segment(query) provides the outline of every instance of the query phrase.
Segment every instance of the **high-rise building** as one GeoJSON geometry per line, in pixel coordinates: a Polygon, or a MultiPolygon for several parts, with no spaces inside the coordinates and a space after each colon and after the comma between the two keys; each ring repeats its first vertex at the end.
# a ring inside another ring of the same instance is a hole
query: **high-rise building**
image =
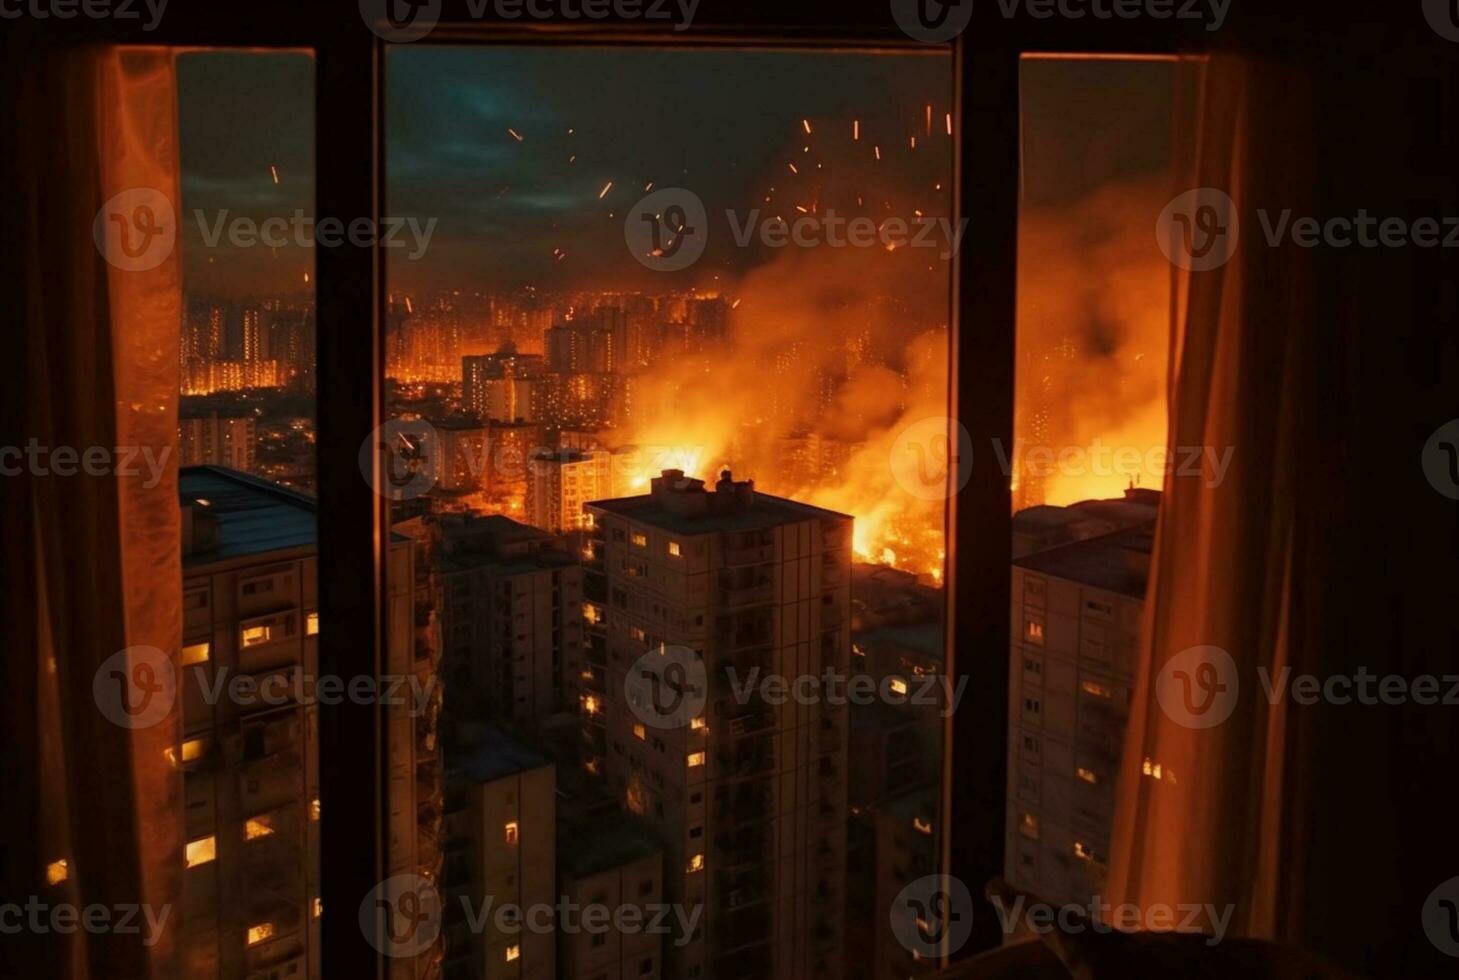
{"type": "Polygon", "coordinates": [[[484,488],[488,478],[488,451],[486,428],[474,419],[456,418],[436,422],[435,428],[439,443],[435,486],[445,493],[468,493],[484,488]]]}
{"type": "MultiPolygon", "coordinates": [[[[183,638],[178,678],[183,730],[176,756],[183,775],[185,841],[181,948],[187,976],[229,979],[320,977],[319,798],[318,707],[314,700],[319,622],[316,582],[316,520],[314,499],[256,477],[215,466],[181,469],[183,638]],[[250,678],[246,687],[231,683],[238,677],[250,678]]],[[[423,698],[387,706],[392,804],[401,819],[391,821],[393,872],[433,873],[429,854],[417,841],[435,839],[440,812],[430,810],[435,721],[423,698]]],[[[431,649],[423,650],[409,630],[387,648],[386,669],[416,678],[409,687],[429,695],[434,668],[431,649]]],[[[400,567],[390,612],[413,622],[410,540],[395,538],[389,560],[400,567]]],[[[433,945],[415,959],[401,961],[390,976],[404,980],[427,976],[440,948],[433,945]]]]}
{"type": "Polygon", "coordinates": [[[443,929],[448,952],[443,971],[443,980],[556,980],[556,943],[552,928],[543,928],[542,907],[555,908],[556,784],[554,763],[525,747],[497,727],[477,725],[464,729],[465,744],[454,754],[446,780],[448,844],[441,889],[445,905],[443,929]],[[522,914],[515,924],[503,916],[503,907],[516,907],[522,914]]]}
{"type": "Polygon", "coordinates": [[[712,489],[674,469],[654,478],[648,495],[594,502],[593,579],[584,612],[591,631],[583,701],[587,770],[601,772],[626,807],[651,823],[664,843],[666,900],[703,912],[693,933],[665,944],[665,977],[841,977],[846,866],[846,705],[821,698],[774,698],[745,677],[821,678],[828,670],[845,677],[850,651],[851,517],[755,491],[752,481],[734,481],[726,471],[712,489]],[[702,712],[681,724],[646,724],[643,705],[628,698],[630,675],[670,653],[690,672],[703,665],[702,712]]]}
{"type": "Polygon", "coordinates": [[[586,528],[588,517],[584,507],[589,501],[614,497],[612,456],[605,450],[582,450],[569,449],[534,455],[529,463],[525,519],[530,525],[557,533],[576,531],[586,528]]]}
{"type": "Polygon", "coordinates": [[[251,417],[221,418],[215,411],[205,417],[183,418],[179,420],[179,466],[215,465],[245,472],[253,472],[255,459],[255,420],[251,417]]]}
{"type": "Polygon", "coordinates": [[[639,819],[624,813],[584,814],[566,819],[559,809],[558,867],[561,896],[566,906],[577,909],[602,908],[617,919],[620,910],[637,909],[637,915],[622,920],[640,922],[640,927],[589,931],[579,928],[558,931],[558,976],[564,980],[598,980],[609,977],[624,980],[660,980],[667,976],[663,971],[663,934],[656,930],[666,920],[657,911],[663,900],[663,855],[661,843],[639,819]]]}
{"type": "Polygon", "coordinates": [[[439,547],[435,557],[448,711],[454,718],[494,718],[533,730],[557,715],[575,711],[583,646],[582,568],[560,538],[499,515],[477,516],[450,514],[441,517],[439,547]]]}
{"type": "MultiPolygon", "coordinates": [[[[1012,570],[1012,620],[1007,822],[1005,876],[1009,883],[1056,905],[1089,903],[1104,887],[1113,817],[1115,777],[1120,763],[1141,632],[1142,608],[1148,577],[1154,524],[1141,524],[1015,558],[1012,570]]],[[[1156,766],[1145,776],[1163,778],[1156,766]]]]}
{"type": "Polygon", "coordinates": [[[509,343],[493,354],[467,356],[462,359],[462,409],[485,419],[508,422],[537,420],[540,414],[537,402],[542,398],[541,383],[544,367],[542,355],[518,354],[514,345],[509,343]]]}

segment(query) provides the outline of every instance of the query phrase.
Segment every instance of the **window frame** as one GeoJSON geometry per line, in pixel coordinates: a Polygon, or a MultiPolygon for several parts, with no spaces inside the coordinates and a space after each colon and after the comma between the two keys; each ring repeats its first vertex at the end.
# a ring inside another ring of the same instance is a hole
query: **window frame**
{"type": "MultiPolygon", "coordinates": [[[[998,4],[977,4],[969,28],[943,48],[952,52],[956,118],[954,197],[958,217],[977,221],[978,234],[964,237],[951,287],[950,414],[967,428],[973,447],[1012,444],[1020,150],[1018,68],[1023,57],[1118,57],[1202,52],[1213,43],[1199,22],[1099,20],[1001,18],[998,4]]],[[[319,499],[318,548],[319,670],[344,676],[379,672],[386,629],[385,543],[390,539],[388,505],[359,476],[358,450],[383,420],[385,275],[381,249],[347,245],[316,249],[316,357],[332,369],[320,374],[316,394],[319,499]]],[[[1006,840],[1012,493],[1001,471],[976,454],[969,481],[948,504],[947,531],[952,547],[945,581],[947,672],[953,684],[969,681],[963,709],[948,719],[942,769],[942,867],[974,887],[1002,873],[1006,840]]],[[[210,0],[172,0],[162,21],[145,31],[139,21],[85,18],[19,22],[9,41],[52,48],[89,43],[304,50],[315,57],[316,215],[380,218],[385,189],[384,70],[387,45],[360,21],[355,4],[301,7],[291,0],[260,0],[233,10],[210,0]]],[[[361,898],[381,880],[385,863],[384,730],[379,707],[345,703],[320,708],[321,798],[321,899],[339,913],[320,917],[325,977],[384,977],[387,961],[364,938],[355,915],[361,898]]],[[[532,23],[470,20],[465,0],[442,0],[442,17],[426,44],[652,45],[778,49],[793,47],[908,51],[910,46],[880,2],[858,10],[832,0],[744,0],[728,10],[702,3],[691,31],[556,18],[532,23]]],[[[958,959],[1000,945],[1003,936],[992,916],[978,916],[958,959]]]]}

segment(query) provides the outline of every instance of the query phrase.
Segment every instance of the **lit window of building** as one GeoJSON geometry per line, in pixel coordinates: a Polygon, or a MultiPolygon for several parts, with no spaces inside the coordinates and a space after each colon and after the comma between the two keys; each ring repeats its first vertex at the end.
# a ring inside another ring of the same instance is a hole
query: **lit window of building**
{"type": "Polygon", "coordinates": [[[66,881],[69,876],[69,866],[67,860],[61,859],[48,864],[46,870],[46,880],[48,885],[56,885],[66,881]]]}
{"type": "Polygon", "coordinates": [[[317,635],[319,632],[319,615],[317,611],[307,613],[306,619],[306,635],[317,635]]]}
{"type": "Polygon", "coordinates": [[[504,834],[505,842],[510,845],[517,844],[519,839],[519,825],[517,821],[509,821],[504,824],[504,834]]]}
{"type": "Polygon", "coordinates": [[[1033,814],[1027,813],[1022,813],[1020,817],[1020,824],[1019,829],[1021,834],[1031,839],[1037,840],[1039,837],[1039,822],[1038,817],[1033,814]]]}
{"type": "Polygon", "coordinates": [[[1043,645],[1045,635],[1043,622],[1032,619],[1028,619],[1025,625],[1025,637],[1028,642],[1038,645],[1043,645]]]}
{"type": "Polygon", "coordinates": [[[682,555],[680,543],[671,540],[668,544],[668,554],[671,556],[678,557],[682,555]]]}
{"type": "Polygon", "coordinates": [[[245,648],[266,644],[270,638],[270,628],[266,626],[245,627],[241,632],[241,645],[245,648]]]}
{"type": "Polygon", "coordinates": [[[642,741],[646,740],[646,731],[645,726],[641,723],[635,723],[633,727],[633,731],[636,738],[642,741]]]}
{"type": "Polygon", "coordinates": [[[596,715],[600,710],[600,703],[597,697],[593,695],[584,695],[581,700],[584,713],[588,715],[596,715]]]}
{"type": "Polygon", "coordinates": [[[647,546],[647,538],[645,534],[640,532],[634,532],[631,536],[632,545],[642,548],[647,546]]]}
{"type": "Polygon", "coordinates": [[[920,818],[913,817],[913,829],[923,834],[932,834],[932,826],[930,821],[926,821],[920,818]]]}
{"type": "Polygon", "coordinates": [[[642,628],[634,626],[635,627],[630,627],[630,634],[633,639],[638,642],[646,642],[646,633],[642,628]]]}
{"type": "Polygon", "coordinates": [[[267,940],[273,936],[274,932],[274,926],[270,923],[263,923],[249,927],[247,935],[247,942],[249,946],[256,945],[267,940]]]}
{"type": "Polygon", "coordinates": [[[691,720],[691,730],[696,731],[707,731],[707,722],[705,718],[701,716],[691,720]]]}
{"type": "Polygon", "coordinates": [[[908,690],[908,686],[905,680],[898,678],[891,678],[889,684],[891,692],[897,695],[906,695],[908,690]]]}
{"type": "Polygon", "coordinates": [[[704,867],[704,855],[701,853],[696,853],[689,858],[686,867],[687,872],[692,873],[701,871],[704,867]]]}
{"type": "Polygon", "coordinates": [[[205,751],[206,747],[206,741],[202,739],[195,739],[182,742],[181,749],[181,757],[184,762],[190,762],[201,758],[205,751]]]}
{"type": "Polygon", "coordinates": [[[701,751],[688,753],[687,760],[688,767],[696,767],[704,765],[705,761],[705,752],[701,751]]]}
{"type": "Polygon", "coordinates": [[[1084,844],[1076,841],[1073,845],[1073,852],[1076,857],[1087,861],[1092,860],[1094,856],[1092,851],[1084,844]]]}
{"type": "Polygon", "coordinates": [[[189,666],[208,662],[210,654],[210,642],[201,642],[183,646],[181,652],[181,665],[189,666]]]}
{"type": "Polygon", "coordinates": [[[505,953],[505,958],[506,962],[511,962],[520,958],[520,945],[511,945],[506,948],[505,953]]]}
{"type": "Polygon", "coordinates": [[[185,861],[188,868],[195,867],[213,861],[216,856],[215,838],[210,835],[199,839],[188,842],[185,848],[185,861]]]}
{"type": "Polygon", "coordinates": [[[318,919],[322,914],[322,899],[318,897],[315,897],[312,902],[312,917],[318,919]]]}
{"type": "Polygon", "coordinates": [[[1084,692],[1097,697],[1108,699],[1112,696],[1111,689],[1104,685],[1091,681],[1085,681],[1081,683],[1081,688],[1084,692]]]}
{"type": "Polygon", "coordinates": [[[1089,784],[1093,785],[1097,783],[1097,776],[1093,771],[1082,767],[1076,768],[1076,773],[1079,779],[1089,784]]]}
{"type": "Polygon", "coordinates": [[[248,841],[273,835],[275,831],[274,822],[272,815],[264,815],[250,818],[245,822],[244,833],[244,839],[248,841]]]}
{"type": "Polygon", "coordinates": [[[313,798],[310,804],[310,820],[316,822],[320,819],[321,807],[320,800],[317,798],[313,798]]]}

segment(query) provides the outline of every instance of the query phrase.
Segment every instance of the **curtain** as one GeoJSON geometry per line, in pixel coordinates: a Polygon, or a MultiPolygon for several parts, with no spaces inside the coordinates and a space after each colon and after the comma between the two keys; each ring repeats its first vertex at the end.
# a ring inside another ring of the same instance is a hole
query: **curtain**
{"type": "Polygon", "coordinates": [[[1452,308],[1452,268],[1436,249],[1305,247],[1268,236],[1280,216],[1417,216],[1453,213],[1452,153],[1441,148],[1445,69],[1432,45],[1393,49],[1379,64],[1360,31],[1339,42],[1289,38],[1280,60],[1225,52],[1181,63],[1174,194],[1211,187],[1231,195],[1240,223],[1236,248],[1224,265],[1174,272],[1169,443],[1234,450],[1224,482],[1168,475],[1152,558],[1141,651],[1119,782],[1106,901],[1233,906],[1231,932],[1315,950],[1359,974],[1452,976],[1452,965],[1424,936],[1421,911],[1430,892],[1459,871],[1453,830],[1454,708],[1437,705],[1300,704],[1267,692],[1283,676],[1454,675],[1459,655],[1451,615],[1458,535],[1454,505],[1426,485],[1419,462],[1425,439],[1456,412],[1452,308]]]}
{"type": "Polygon", "coordinates": [[[175,453],[181,284],[177,248],[178,155],[173,55],[162,49],[93,48],[15,52],[5,80],[13,86],[16,140],[3,161],[18,207],[4,233],[14,259],[4,273],[16,325],[14,387],[6,396],[8,446],[35,447],[30,460],[8,457],[2,532],[8,569],[4,611],[14,640],[0,712],[5,726],[8,786],[37,788],[6,802],[7,841],[36,844],[8,854],[4,869],[7,896],[33,896],[44,906],[105,906],[115,923],[133,906],[167,918],[157,931],[143,912],[131,913],[137,931],[77,929],[6,937],[1,962],[20,976],[163,977],[173,975],[182,875],[182,780],[173,762],[181,729],[174,685],[168,684],[181,638],[179,518],[175,453]]]}

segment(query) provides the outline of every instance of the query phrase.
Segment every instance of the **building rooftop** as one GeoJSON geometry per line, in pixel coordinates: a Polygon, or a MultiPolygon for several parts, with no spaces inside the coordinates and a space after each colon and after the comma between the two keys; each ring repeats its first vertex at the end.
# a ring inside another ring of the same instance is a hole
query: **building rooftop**
{"type": "Polygon", "coordinates": [[[179,471],[179,498],[184,510],[184,525],[190,521],[208,524],[207,533],[191,534],[185,525],[183,566],[189,567],[274,551],[317,546],[316,502],[313,497],[258,477],[220,466],[186,466],[179,471]]]}
{"type": "Polygon", "coordinates": [[[463,776],[477,783],[484,783],[508,776],[551,765],[550,760],[517,741],[503,730],[492,724],[470,725],[469,733],[462,731],[472,743],[453,754],[452,774],[463,776]]]}
{"type": "Polygon", "coordinates": [[[665,470],[661,476],[652,479],[650,494],[589,502],[588,507],[685,535],[765,529],[789,523],[818,519],[852,520],[850,516],[796,501],[755,491],[753,481],[734,481],[727,469],[713,491],[706,490],[703,481],[687,477],[679,470],[665,470]]]}
{"type": "Polygon", "coordinates": [[[1026,569],[1140,599],[1144,599],[1149,575],[1149,564],[1153,541],[1153,528],[1148,525],[1129,528],[1016,558],[1012,564],[1026,569]]]}
{"type": "Polygon", "coordinates": [[[627,812],[610,813],[560,820],[558,856],[559,872],[567,877],[583,877],[618,867],[662,851],[662,844],[646,824],[627,812]]]}

